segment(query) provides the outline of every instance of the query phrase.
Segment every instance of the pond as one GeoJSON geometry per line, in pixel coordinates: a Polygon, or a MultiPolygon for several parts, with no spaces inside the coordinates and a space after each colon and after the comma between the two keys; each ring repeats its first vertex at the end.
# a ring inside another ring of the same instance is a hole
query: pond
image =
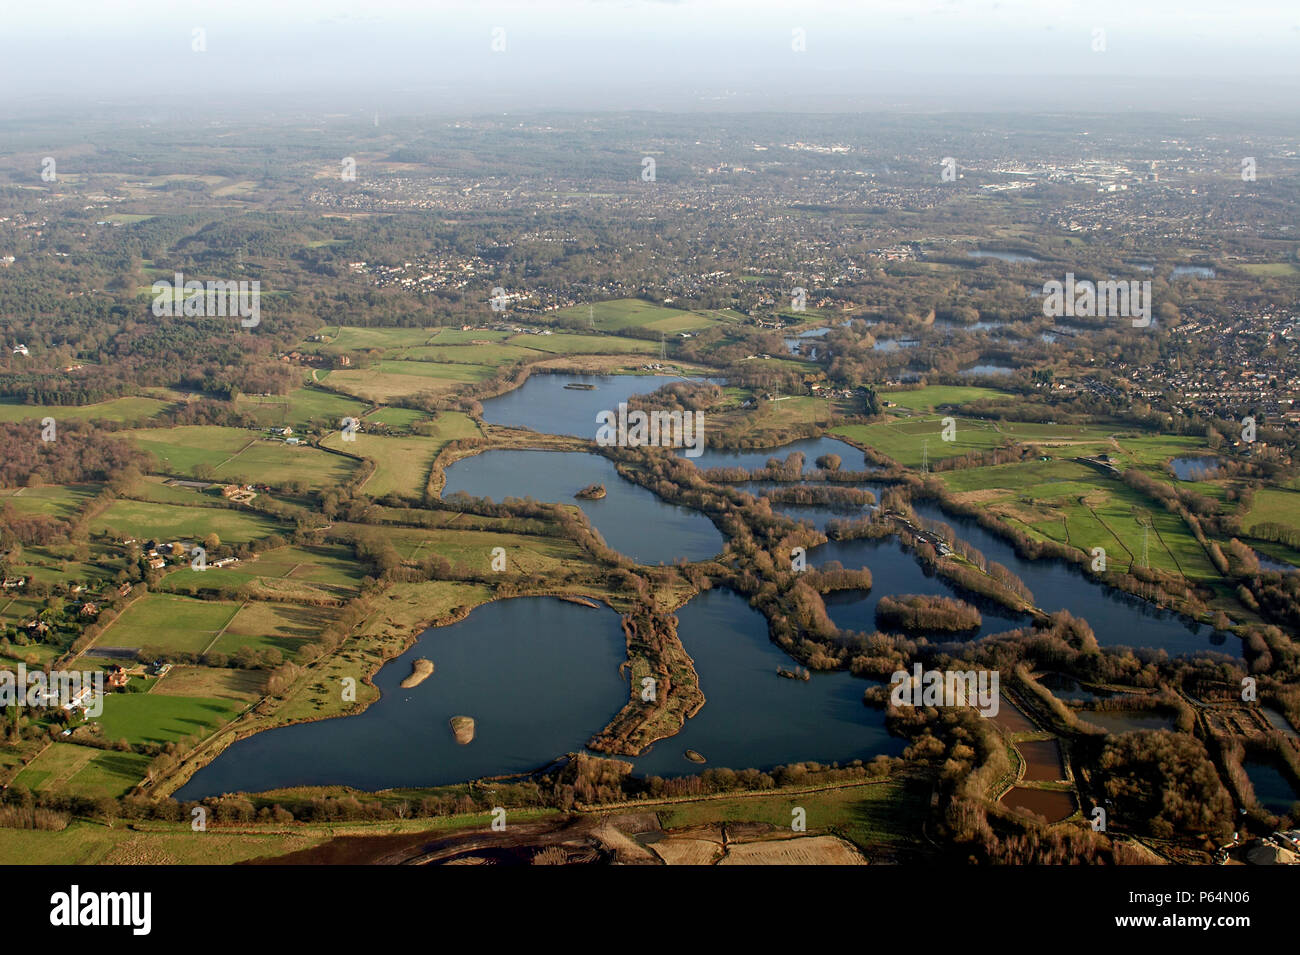
{"type": "MultiPolygon", "coordinates": [[[[1057,559],[1031,560],[1020,557],[1009,543],[980,526],[974,519],[949,514],[933,501],[915,501],[912,508],[917,515],[950,525],[959,537],[976,548],[990,561],[1001,563],[1024,581],[1033,594],[1037,605],[1048,613],[1062,609],[1089,622],[1100,644],[1162,650],[1174,655],[1211,650],[1241,659],[1241,639],[1160,609],[1139,598],[1102,585],[1087,576],[1075,565],[1057,559]]],[[[828,544],[809,553],[810,564],[832,559],[841,560],[845,567],[872,566],[873,576],[884,563],[909,563],[919,571],[915,558],[908,554],[904,562],[887,551],[872,562],[871,540],[828,544]]],[[[842,516],[827,508],[800,508],[773,505],[796,520],[807,519],[823,531],[829,518],[842,516]]],[[[831,612],[833,621],[860,630],[867,621],[867,607],[854,614],[831,612]]],[[[1012,629],[1001,624],[1015,620],[1004,611],[1000,623],[994,611],[985,611],[986,623],[981,633],[1012,629]],[[996,629],[987,630],[991,621],[996,629]]],[[[950,593],[947,583],[937,582],[928,590],[897,589],[894,593],[950,593]]],[[[871,491],[879,502],[888,485],[868,481],[855,486],[871,491]]],[[[889,592],[887,578],[879,577],[874,591],[878,594],[889,592]]],[[[851,600],[837,595],[835,602],[851,600]]]]}
{"type": "Polygon", "coordinates": [[[1300,796],[1279,767],[1271,762],[1248,758],[1243,761],[1243,766],[1255,792],[1256,801],[1268,811],[1280,815],[1289,813],[1293,805],[1300,800],[1300,796]]]}
{"type": "Polygon", "coordinates": [[[584,512],[611,548],[644,564],[671,563],[676,559],[699,560],[717,555],[725,544],[721,533],[706,516],[695,510],[666,502],[653,493],[621,477],[611,461],[594,453],[527,450],[491,450],[460,460],[447,467],[443,498],[459,491],[499,503],[508,497],[531,497],[538,501],[576,505],[584,512]],[[585,486],[603,483],[607,495],[600,500],[575,499],[574,494],[585,486]]]}
{"type": "MultiPolygon", "coordinates": [[[[863,452],[848,443],[829,437],[820,437],[793,441],[776,449],[735,450],[707,447],[699,457],[685,458],[702,470],[712,468],[743,468],[750,470],[766,468],[770,459],[775,458],[783,462],[795,451],[804,454],[804,472],[816,469],[816,459],[824,455],[834,454],[840,457],[842,471],[864,471],[866,466],[863,452]]],[[[678,451],[684,456],[684,451],[678,451]]]]}
{"type": "Polygon", "coordinates": [[[1215,476],[1221,465],[1221,459],[1215,455],[1176,456],[1169,462],[1172,471],[1179,480],[1192,482],[1204,480],[1215,476]]]}
{"type": "Polygon", "coordinates": [[[1009,263],[1038,263],[1044,261],[1036,256],[1025,253],[1003,250],[976,250],[965,252],[969,257],[993,259],[1009,263]]]}
{"type": "Polygon", "coordinates": [[[618,614],[607,608],[595,609],[549,597],[521,597],[482,605],[456,624],[424,631],[410,649],[384,666],[373,678],[382,697],[359,714],[271,729],[234,743],[175,794],[180,801],[237,791],[258,791],[291,786],[341,784],[371,791],[389,787],[438,785],[480,777],[538,769],[563,753],[579,750],[627,702],[628,685],[618,672],[627,652],[618,614]],[[448,720],[457,715],[471,716],[476,723],[474,740],[465,746],[455,742],[448,720]],[[400,688],[418,657],[434,662],[435,673],[416,687],[400,688]]]}
{"type": "Polygon", "coordinates": [[[1203,278],[1212,278],[1216,277],[1216,272],[1214,268],[1205,266],[1193,265],[1180,265],[1173,268],[1171,274],[1172,278],[1188,277],[1203,278]]]}
{"type": "Polygon", "coordinates": [[[903,741],[890,735],[884,725],[885,711],[865,706],[862,693],[872,684],[844,672],[814,672],[808,681],[780,677],[776,668],[792,669],[795,662],[769,639],[767,620],[738,595],[726,590],[710,590],[696,597],[677,612],[682,643],[694,661],[706,703],[676,736],[655,743],[649,752],[633,760],[637,775],[691,775],[711,767],[767,770],[793,761],[846,762],[882,754],[896,755],[902,752],[903,741]],[[704,765],[692,761],[683,755],[688,748],[706,757],[704,765]]]}
{"type": "MultiPolygon", "coordinates": [[[[648,394],[667,384],[689,380],[680,377],[657,375],[601,375],[533,374],[518,388],[505,394],[482,400],[482,417],[487,423],[513,427],[522,427],[543,433],[562,434],[594,439],[597,427],[596,416],[599,412],[617,409],[618,404],[637,394],[648,394]]],[[[720,384],[724,379],[688,379],[720,384]]]]}
{"type": "Polygon", "coordinates": [[[1118,734],[1143,730],[1173,730],[1176,724],[1175,717],[1171,714],[1163,712],[1112,710],[1080,710],[1076,713],[1081,720],[1096,725],[1110,734],[1118,734]]]}

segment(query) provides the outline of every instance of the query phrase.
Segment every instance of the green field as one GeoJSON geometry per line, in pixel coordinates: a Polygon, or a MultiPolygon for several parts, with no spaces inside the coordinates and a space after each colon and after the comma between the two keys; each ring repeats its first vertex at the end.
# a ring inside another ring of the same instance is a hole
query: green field
{"type": "Polygon", "coordinates": [[[879,392],[878,397],[882,402],[889,401],[901,407],[923,412],[932,412],[940,406],[958,406],[976,400],[992,400],[1014,397],[1008,393],[989,388],[970,386],[954,386],[936,385],[905,391],[879,392]]]}
{"type": "Polygon", "coordinates": [[[187,737],[197,739],[205,736],[234,718],[246,706],[242,701],[223,698],[164,695],[156,693],[113,693],[106,696],[102,715],[97,720],[103,730],[105,738],[114,741],[125,739],[133,745],[152,743],[160,744],[178,741],[187,737]]]}
{"type": "Polygon", "coordinates": [[[344,442],[340,433],[333,434],[323,442],[323,446],[343,450],[375,461],[377,469],[361,489],[373,498],[392,493],[419,498],[423,496],[433,461],[440,450],[450,441],[480,435],[479,429],[473,420],[461,413],[446,412],[439,415],[435,422],[433,435],[392,436],[366,433],[364,425],[353,441],[344,442]]]}
{"type": "Polygon", "coordinates": [[[530,348],[556,354],[614,354],[637,353],[657,356],[659,352],[658,342],[607,335],[568,333],[558,332],[548,336],[536,335],[518,335],[509,340],[513,343],[525,344],[530,348]]]}
{"type": "Polygon", "coordinates": [[[835,428],[832,433],[871,447],[908,467],[920,468],[927,453],[929,462],[999,447],[1009,438],[998,431],[994,422],[954,416],[955,428],[953,441],[943,440],[943,416],[926,416],[865,425],[845,425],[835,428]]]}
{"type": "Polygon", "coordinates": [[[102,750],[70,743],[56,742],[47,748],[16,776],[15,782],[35,791],[51,791],[94,798],[102,796],[121,797],[144,777],[150,758],[139,754],[102,750]]]}
{"type": "Polygon", "coordinates": [[[338,428],[343,417],[360,417],[367,407],[365,403],[311,387],[302,387],[284,396],[260,397],[240,396],[236,405],[238,410],[255,414],[259,426],[264,428],[289,426],[300,432],[312,428],[327,430],[338,428]]]}
{"type": "MultiPolygon", "coordinates": [[[[384,539],[391,543],[402,558],[416,561],[433,556],[443,557],[453,565],[461,564],[481,573],[489,568],[493,549],[500,546],[506,550],[507,570],[512,573],[557,573],[583,558],[580,549],[571,541],[550,537],[511,534],[507,532],[393,527],[384,527],[381,533],[384,539]]],[[[375,528],[357,524],[338,524],[335,531],[341,533],[375,534],[375,528]]]]}
{"type": "Polygon", "coordinates": [[[589,317],[594,320],[595,328],[600,331],[612,331],[635,327],[645,328],[666,333],[691,332],[707,328],[719,323],[720,319],[697,313],[657,305],[638,299],[623,299],[592,303],[590,307],[581,305],[559,310],[554,314],[558,317],[586,322],[589,317]]]}
{"type": "Polygon", "coordinates": [[[158,539],[169,541],[179,538],[201,539],[215,532],[224,544],[240,544],[267,537],[274,533],[285,533],[287,529],[258,514],[222,507],[189,507],[119,499],[91,522],[91,533],[112,532],[117,538],[158,539]]]}
{"type": "MultiPolygon", "coordinates": [[[[240,605],[227,601],[205,601],[175,595],[149,594],[130,604],[97,640],[96,646],[137,648],[147,646],[177,652],[202,653],[212,644],[219,634],[235,617],[240,605]]],[[[218,573],[209,569],[206,573],[218,573]]]]}
{"type": "Polygon", "coordinates": [[[99,493],[99,488],[91,485],[63,486],[49,486],[0,490],[0,502],[23,514],[48,516],[61,519],[67,519],[76,513],[99,493]]]}
{"type": "Polygon", "coordinates": [[[156,398],[133,396],[82,406],[56,406],[24,404],[11,400],[0,401],[0,421],[14,422],[53,417],[57,422],[71,420],[86,421],[103,419],[120,423],[137,421],[154,417],[168,407],[170,403],[156,398]]]}
{"type": "Polygon", "coordinates": [[[351,549],[341,545],[314,546],[287,546],[265,552],[255,558],[225,567],[198,571],[185,567],[167,573],[158,589],[175,592],[185,592],[190,588],[223,588],[231,592],[249,585],[260,599],[328,596],[335,599],[355,594],[365,573],[352,557],[351,549]]]}

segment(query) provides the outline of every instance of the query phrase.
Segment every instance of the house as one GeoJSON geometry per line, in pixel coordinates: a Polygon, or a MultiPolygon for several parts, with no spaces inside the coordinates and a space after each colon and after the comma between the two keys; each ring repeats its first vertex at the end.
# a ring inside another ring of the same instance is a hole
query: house
{"type": "Polygon", "coordinates": [[[12,352],[15,355],[29,356],[29,347],[24,344],[18,344],[13,347],[12,352]]]}
{"type": "Polygon", "coordinates": [[[238,558],[232,557],[223,557],[213,562],[211,566],[215,568],[221,568],[238,562],[238,558]]]}
{"type": "Polygon", "coordinates": [[[286,437],[293,434],[293,429],[290,427],[272,427],[270,430],[272,434],[286,437]]]}
{"type": "Polygon", "coordinates": [[[80,609],[80,615],[86,617],[93,617],[97,615],[99,611],[96,603],[90,602],[85,602],[80,609]]]}
{"type": "Polygon", "coordinates": [[[114,664],[107,667],[105,672],[107,680],[107,686],[111,689],[121,688],[126,686],[130,677],[122,666],[114,664]]]}
{"type": "Polygon", "coordinates": [[[149,560],[148,565],[152,569],[163,569],[166,565],[166,560],[161,557],[154,557],[149,560]]]}
{"type": "Polygon", "coordinates": [[[15,589],[23,587],[26,582],[25,578],[13,578],[5,577],[2,584],[3,589],[15,589]]]}

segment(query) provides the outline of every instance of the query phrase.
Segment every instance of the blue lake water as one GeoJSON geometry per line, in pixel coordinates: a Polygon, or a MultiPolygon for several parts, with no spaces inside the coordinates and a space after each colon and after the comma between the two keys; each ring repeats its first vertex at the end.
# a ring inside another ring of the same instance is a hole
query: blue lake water
{"type": "Polygon", "coordinates": [[[566,752],[579,750],[626,702],[629,690],[618,670],[627,653],[618,614],[606,608],[594,609],[548,597],[523,597],[481,605],[456,624],[424,631],[412,648],[383,667],[373,679],[382,697],[359,714],[268,730],[233,744],[175,794],[181,801],[236,791],[260,791],[288,786],[342,784],[369,790],[450,783],[486,776],[537,769],[566,752]],[[448,720],[461,714],[476,720],[476,738],[466,746],[455,742],[448,720]],[[418,657],[433,661],[435,673],[415,688],[400,688],[418,657]]]}
{"type": "Polygon", "coordinates": [[[663,501],[653,493],[621,477],[611,461],[595,453],[522,450],[491,450],[458,461],[447,468],[443,498],[459,491],[499,503],[509,497],[529,497],[542,502],[572,504],[580,508],[612,548],[644,564],[671,563],[676,559],[699,560],[715,556],[725,546],[721,532],[701,512],[663,501]],[[590,484],[604,484],[607,494],[600,500],[575,499],[574,494],[590,484]]]}
{"type": "Polygon", "coordinates": [[[731,591],[715,590],[700,594],[677,612],[682,643],[695,663],[706,704],[675,737],[660,741],[633,762],[637,775],[691,775],[711,767],[768,769],[797,760],[842,762],[901,752],[903,743],[885,730],[883,711],[864,706],[863,693],[870,684],[845,672],[814,673],[808,682],[778,676],[777,667],[793,668],[792,660],[770,641],[766,619],[731,591]],[[684,757],[686,748],[704,755],[706,764],[698,764],[684,757]]]}
{"type": "MultiPolygon", "coordinates": [[[[597,429],[596,416],[600,411],[612,410],[633,395],[650,393],[665,385],[687,379],[657,375],[577,375],[533,374],[519,388],[500,396],[482,400],[483,419],[490,424],[528,428],[538,432],[570,435],[594,439],[597,429]],[[565,388],[568,384],[591,385],[592,390],[565,388]]],[[[721,383],[723,379],[692,379],[721,383]]]]}

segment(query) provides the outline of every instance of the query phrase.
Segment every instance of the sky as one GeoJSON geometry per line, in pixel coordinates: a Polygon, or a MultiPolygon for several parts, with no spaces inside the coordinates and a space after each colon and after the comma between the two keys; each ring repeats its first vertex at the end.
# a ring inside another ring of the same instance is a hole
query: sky
{"type": "Polygon", "coordinates": [[[972,109],[1075,108],[1106,110],[1169,108],[1243,111],[1293,109],[1300,84],[1300,2],[1272,0],[894,0],[767,2],[763,0],[542,0],[526,3],[413,0],[54,0],[44,3],[0,0],[0,114],[185,101],[197,109],[269,108],[284,103],[340,112],[357,110],[464,112],[561,109],[744,110],[972,109]]]}

